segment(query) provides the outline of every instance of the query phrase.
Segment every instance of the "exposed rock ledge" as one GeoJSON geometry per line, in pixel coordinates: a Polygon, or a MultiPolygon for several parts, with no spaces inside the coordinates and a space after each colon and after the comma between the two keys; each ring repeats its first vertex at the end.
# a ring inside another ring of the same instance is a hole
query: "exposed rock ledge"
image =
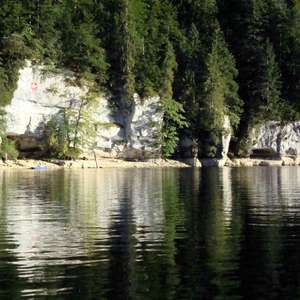
{"type": "MultiPolygon", "coordinates": [[[[43,152],[44,129],[47,122],[63,108],[71,107],[76,99],[81,99],[86,93],[86,88],[75,87],[67,83],[68,75],[62,69],[54,73],[45,72],[43,65],[33,65],[28,61],[25,67],[20,70],[19,79],[11,103],[5,108],[7,113],[7,135],[16,140],[18,148],[24,157],[33,157],[32,153],[43,152]]],[[[85,148],[84,158],[91,159],[95,156],[100,159],[104,158],[113,159],[117,158],[142,160],[152,158],[156,158],[161,155],[160,132],[163,122],[163,115],[161,110],[159,97],[152,97],[141,99],[136,94],[133,103],[132,115],[128,118],[123,112],[112,109],[109,97],[99,94],[97,98],[97,107],[94,111],[94,117],[97,122],[97,132],[92,153],[85,148]]],[[[300,158],[300,122],[282,124],[273,121],[267,122],[258,128],[253,129],[252,143],[248,150],[253,159],[258,153],[261,158],[281,158],[281,160],[227,160],[229,145],[232,139],[231,134],[231,127],[229,118],[225,115],[224,124],[224,132],[217,156],[223,159],[207,159],[202,161],[203,166],[218,166],[257,165],[261,164],[276,165],[297,165],[300,158]]],[[[190,160],[189,165],[200,166],[200,162],[193,158],[197,156],[195,152],[193,140],[188,135],[181,138],[178,149],[181,157],[190,160]]],[[[41,154],[34,157],[43,157],[41,154]]]]}
{"type": "Polygon", "coordinates": [[[300,166],[300,159],[299,157],[293,158],[287,157],[283,157],[280,159],[260,159],[242,158],[238,158],[230,160],[229,158],[217,159],[205,159],[201,160],[201,165],[204,167],[243,167],[264,166],[268,166],[272,167],[279,166],[300,166]]]}
{"type": "Polygon", "coordinates": [[[295,161],[300,155],[300,122],[292,122],[284,124],[280,124],[280,122],[272,121],[265,123],[257,129],[253,131],[253,140],[252,142],[253,146],[249,150],[250,155],[257,150],[267,150],[271,153],[280,157],[292,157],[295,161]]]}
{"type": "Polygon", "coordinates": [[[73,161],[59,160],[35,160],[31,159],[25,160],[8,161],[4,163],[0,159],[0,170],[15,169],[30,169],[37,166],[47,166],[48,170],[63,169],[79,169],[102,168],[172,168],[186,168],[191,167],[188,160],[187,162],[182,161],[159,159],[151,159],[144,161],[128,161],[120,159],[113,159],[105,158],[97,160],[97,165],[94,160],[77,160],[73,161]]]}
{"type": "MultiPolygon", "coordinates": [[[[74,103],[76,103],[86,95],[87,91],[86,86],[81,88],[68,84],[69,75],[63,70],[58,70],[54,73],[47,72],[43,65],[33,65],[30,61],[26,61],[26,66],[19,71],[19,78],[16,89],[10,104],[5,108],[7,113],[7,135],[16,140],[19,149],[23,154],[37,152],[42,152],[42,144],[45,126],[49,120],[57,115],[61,109],[74,107],[74,103]]],[[[113,109],[109,97],[99,93],[97,96],[97,107],[95,107],[93,116],[97,129],[94,149],[99,157],[118,158],[135,158],[142,159],[156,157],[160,155],[161,150],[159,144],[159,132],[162,125],[163,115],[160,106],[160,100],[158,96],[141,99],[137,94],[134,95],[133,108],[129,120],[124,114],[124,112],[113,109]]]]}
{"type": "Polygon", "coordinates": [[[285,158],[276,160],[258,159],[242,158],[230,160],[231,159],[205,159],[200,162],[197,160],[187,159],[183,160],[157,159],[150,159],[143,161],[129,161],[121,159],[104,158],[100,159],[97,159],[97,165],[95,160],[77,160],[73,161],[67,160],[37,160],[31,159],[2,162],[0,159],[0,170],[30,169],[37,166],[46,166],[49,170],[62,169],[81,169],[104,168],[177,168],[204,167],[229,167],[233,168],[238,167],[253,167],[257,166],[268,167],[293,166],[300,166],[300,159],[295,159],[285,158]]]}

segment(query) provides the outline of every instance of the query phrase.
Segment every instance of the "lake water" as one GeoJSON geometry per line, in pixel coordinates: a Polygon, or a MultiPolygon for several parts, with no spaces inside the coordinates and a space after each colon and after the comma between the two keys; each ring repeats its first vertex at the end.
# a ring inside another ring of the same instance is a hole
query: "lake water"
{"type": "Polygon", "coordinates": [[[238,169],[132,169],[120,170],[112,169],[38,172],[32,171],[0,171],[0,299],[105,299],[109,300],[126,299],[180,300],[191,299],[246,299],[253,300],[279,299],[283,300],[300,299],[300,167],[285,167],[277,168],[259,167],[238,169]]]}

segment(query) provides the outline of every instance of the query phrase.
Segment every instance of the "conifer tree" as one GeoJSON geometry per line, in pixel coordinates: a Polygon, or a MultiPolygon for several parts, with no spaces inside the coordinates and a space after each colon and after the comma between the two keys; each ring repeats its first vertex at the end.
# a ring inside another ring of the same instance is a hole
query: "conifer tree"
{"type": "Polygon", "coordinates": [[[207,72],[203,87],[203,95],[201,100],[199,117],[200,119],[199,130],[200,128],[201,154],[204,156],[214,157],[219,155],[218,151],[218,147],[221,143],[221,139],[223,131],[225,115],[229,115],[233,125],[237,124],[239,120],[240,106],[240,100],[237,94],[237,85],[234,79],[237,74],[235,67],[233,58],[229,52],[223,38],[221,33],[218,29],[214,35],[211,51],[208,55],[207,60],[207,72]]]}
{"type": "Polygon", "coordinates": [[[107,6],[112,9],[111,16],[113,23],[111,30],[111,36],[108,40],[110,51],[108,51],[108,56],[111,66],[110,71],[112,86],[115,95],[119,100],[124,102],[123,105],[131,107],[130,102],[132,102],[134,93],[136,90],[135,70],[137,57],[139,53],[142,38],[140,35],[140,21],[138,21],[138,16],[139,14],[143,15],[143,1],[139,0],[135,0],[131,1],[127,0],[115,0],[107,6]]]}
{"type": "Polygon", "coordinates": [[[179,70],[177,74],[176,85],[175,89],[177,97],[183,101],[187,114],[191,132],[192,138],[198,140],[202,156],[214,156],[218,155],[217,147],[220,143],[222,134],[225,114],[229,114],[233,127],[238,124],[241,104],[238,94],[238,87],[235,79],[237,72],[233,56],[230,53],[225,42],[217,20],[217,7],[215,1],[202,1],[200,0],[191,2],[182,0],[178,9],[182,12],[184,32],[189,25],[189,30],[184,34],[186,38],[183,39],[182,46],[179,53],[179,70]]]}
{"type": "Polygon", "coordinates": [[[206,62],[206,58],[210,50],[212,39],[212,34],[217,25],[216,13],[217,9],[215,1],[206,1],[202,0],[190,1],[184,0],[179,2],[174,1],[179,15],[178,19],[180,23],[182,35],[182,39],[178,51],[178,70],[176,74],[174,86],[175,96],[178,99],[184,104],[184,108],[186,112],[187,119],[190,125],[189,129],[192,139],[199,140],[199,129],[201,117],[201,105],[203,90],[203,85],[205,78],[206,62]]]}
{"type": "Polygon", "coordinates": [[[173,88],[174,72],[177,66],[175,53],[173,48],[170,42],[166,43],[165,58],[163,63],[164,77],[160,93],[161,99],[161,104],[163,113],[163,117],[162,140],[162,153],[164,157],[169,157],[174,153],[178,140],[178,129],[187,126],[186,120],[183,116],[183,106],[179,103],[173,99],[173,88]]]}
{"type": "Polygon", "coordinates": [[[283,88],[283,95],[284,99],[288,101],[288,103],[292,108],[289,114],[293,118],[299,118],[300,106],[300,0],[293,0],[290,7],[288,26],[286,27],[285,36],[285,45],[281,68],[284,81],[283,88]],[[297,112],[298,116],[295,116],[295,111],[297,112]]]}
{"type": "Polygon", "coordinates": [[[101,41],[97,35],[98,31],[93,15],[94,5],[94,1],[90,0],[86,0],[81,2],[66,1],[64,6],[61,23],[62,31],[62,45],[61,64],[74,72],[79,78],[83,78],[91,81],[95,80],[99,84],[103,84],[106,79],[106,69],[107,67],[104,48],[102,48],[101,41]]]}
{"type": "Polygon", "coordinates": [[[163,67],[163,62],[166,55],[166,46],[169,42],[174,43],[178,35],[178,26],[174,9],[168,0],[158,1],[160,0],[150,0],[147,4],[147,9],[144,10],[145,15],[142,42],[142,47],[137,60],[136,77],[137,89],[142,95],[149,96],[158,94],[161,89],[161,83],[164,79],[165,71],[163,67]]]}
{"type": "Polygon", "coordinates": [[[280,119],[281,97],[281,77],[279,68],[276,59],[273,47],[270,41],[268,39],[265,44],[264,49],[263,59],[260,72],[259,71],[260,79],[259,83],[261,91],[261,98],[260,105],[257,109],[256,114],[257,121],[253,123],[258,123],[263,121],[280,119]]]}
{"type": "Polygon", "coordinates": [[[5,0],[1,2],[0,17],[0,105],[2,106],[8,104],[12,97],[18,78],[18,69],[24,65],[24,60],[29,54],[28,42],[26,32],[26,19],[23,15],[23,7],[21,2],[5,0]]]}
{"type": "Polygon", "coordinates": [[[242,153],[253,127],[269,119],[298,120],[300,113],[300,0],[103,0],[99,1],[89,0],[38,0],[34,1],[26,0],[14,1],[2,0],[0,14],[0,106],[6,105],[12,97],[18,78],[18,72],[26,60],[71,70],[76,77],[75,85],[88,84],[91,93],[104,88],[108,95],[112,95],[112,103],[123,115],[126,139],[130,142],[130,123],[134,108],[134,94],[138,93],[141,97],[160,95],[165,124],[162,129],[164,154],[169,155],[173,152],[184,122],[184,113],[190,127],[183,132],[199,142],[203,156],[218,156],[224,116],[229,115],[233,127],[238,126],[236,153],[242,153]]]}

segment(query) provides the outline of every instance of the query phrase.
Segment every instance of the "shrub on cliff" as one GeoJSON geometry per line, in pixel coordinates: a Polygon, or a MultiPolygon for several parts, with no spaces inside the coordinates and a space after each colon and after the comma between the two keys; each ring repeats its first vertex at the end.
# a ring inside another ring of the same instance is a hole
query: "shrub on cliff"
{"type": "Polygon", "coordinates": [[[2,160],[10,159],[14,160],[17,159],[18,155],[18,151],[16,149],[15,142],[7,138],[5,132],[6,134],[6,118],[5,120],[6,113],[2,110],[0,108],[0,156],[2,160]]]}
{"type": "Polygon", "coordinates": [[[0,151],[0,155],[3,160],[4,160],[8,159],[13,160],[17,159],[19,154],[16,148],[15,142],[5,137],[2,137],[1,140],[0,151]]]}
{"type": "Polygon", "coordinates": [[[95,142],[97,123],[93,116],[97,102],[97,98],[92,89],[85,95],[79,98],[70,100],[69,106],[60,110],[58,114],[52,117],[47,123],[45,129],[45,146],[48,153],[51,156],[62,159],[76,159],[81,153],[83,148],[92,148],[95,142]]]}

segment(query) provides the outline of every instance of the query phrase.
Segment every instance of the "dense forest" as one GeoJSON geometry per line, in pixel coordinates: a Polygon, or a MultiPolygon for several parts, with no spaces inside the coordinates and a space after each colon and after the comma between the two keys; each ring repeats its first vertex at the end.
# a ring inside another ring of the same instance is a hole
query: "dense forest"
{"type": "Polygon", "coordinates": [[[173,153],[180,135],[188,133],[198,146],[200,156],[212,157],[216,156],[223,130],[224,116],[229,115],[235,138],[231,151],[236,155],[243,155],[246,148],[251,128],[267,120],[287,121],[300,119],[300,0],[17,0],[0,0],[0,98],[1,106],[8,104],[16,87],[19,69],[23,66],[26,59],[58,68],[73,70],[79,85],[88,80],[93,83],[92,88],[111,95],[111,101],[129,114],[132,108],[133,96],[135,92],[143,97],[159,95],[164,115],[164,123],[162,135],[163,155],[168,156],[173,153]]]}

